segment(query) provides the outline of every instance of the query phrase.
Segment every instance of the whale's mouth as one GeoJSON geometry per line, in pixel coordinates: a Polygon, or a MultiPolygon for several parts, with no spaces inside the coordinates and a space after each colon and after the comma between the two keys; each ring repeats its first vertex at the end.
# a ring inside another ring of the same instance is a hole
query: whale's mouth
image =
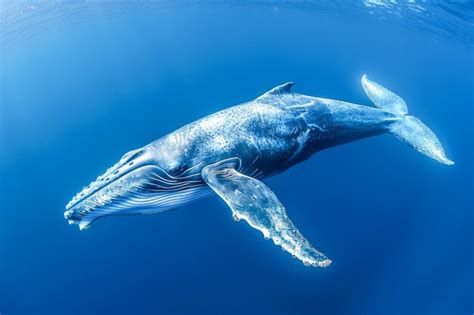
{"type": "Polygon", "coordinates": [[[94,221],[101,217],[113,215],[140,214],[145,214],[161,212],[172,208],[205,194],[206,191],[202,189],[204,184],[199,174],[189,174],[185,176],[172,176],[151,160],[145,150],[136,150],[128,153],[115,165],[76,195],[66,206],[65,217],[71,224],[78,224],[80,229],[85,229],[94,221]]]}
{"type": "Polygon", "coordinates": [[[142,149],[137,149],[139,150],[134,150],[127,153],[120,159],[120,161],[110,168],[102,175],[97,177],[97,179],[88,185],[84,187],[80,192],[75,195],[72,199],[66,206],[66,211],[74,207],[83,201],[84,201],[100,190],[115,182],[115,181],[138,168],[143,165],[143,156],[145,151],[142,149]]]}
{"type": "MultiPolygon", "coordinates": [[[[134,206],[133,201],[137,201],[147,193],[146,186],[147,179],[146,174],[152,174],[155,167],[151,165],[145,165],[128,171],[112,180],[110,179],[95,189],[90,189],[90,187],[85,187],[83,191],[79,193],[77,198],[68,203],[64,215],[70,224],[78,224],[80,229],[84,229],[92,222],[100,217],[116,214],[129,210],[134,206]]],[[[94,186],[93,182],[90,186],[94,186]]]]}

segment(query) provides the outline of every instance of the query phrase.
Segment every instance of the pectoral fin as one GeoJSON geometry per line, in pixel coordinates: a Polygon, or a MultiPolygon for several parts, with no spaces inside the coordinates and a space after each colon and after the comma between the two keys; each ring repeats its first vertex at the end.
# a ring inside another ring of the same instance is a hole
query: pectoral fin
{"type": "Polygon", "coordinates": [[[284,207],[272,191],[263,183],[253,178],[239,173],[236,169],[237,162],[231,159],[207,166],[202,171],[202,176],[204,180],[228,205],[232,210],[234,219],[238,220],[243,219],[252,227],[262,232],[265,238],[271,238],[275,244],[280,246],[285,250],[300,260],[306,265],[324,267],[328,266],[331,262],[326,256],[311,246],[311,245],[297,229],[287,215],[284,207]]]}

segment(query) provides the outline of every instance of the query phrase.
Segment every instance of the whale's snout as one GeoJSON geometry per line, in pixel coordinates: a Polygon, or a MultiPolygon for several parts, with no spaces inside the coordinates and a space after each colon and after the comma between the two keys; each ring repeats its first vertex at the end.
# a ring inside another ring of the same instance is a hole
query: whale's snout
{"type": "Polygon", "coordinates": [[[150,145],[140,149],[131,151],[124,155],[121,160],[76,195],[66,206],[65,217],[70,223],[79,225],[80,229],[85,229],[94,221],[101,217],[113,215],[140,214],[146,214],[157,213],[168,210],[206,195],[209,193],[202,180],[200,171],[197,166],[174,170],[164,167],[156,157],[156,149],[150,145]]]}
{"type": "Polygon", "coordinates": [[[95,193],[101,189],[112,183],[121,177],[141,166],[145,161],[143,148],[142,149],[134,150],[127,153],[120,159],[120,161],[110,168],[102,175],[97,177],[97,179],[87,186],[84,187],[83,190],[74,196],[72,200],[66,205],[66,209],[69,209],[88,198],[95,193]]]}
{"type": "Polygon", "coordinates": [[[70,224],[78,224],[81,229],[85,228],[93,221],[101,216],[116,214],[126,208],[131,208],[133,204],[131,197],[136,196],[139,192],[156,166],[149,151],[145,148],[131,151],[123,156],[120,161],[110,168],[102,175],[90,184],[84,187],[66,206],[66,210],[64,215],[70,224]]]}

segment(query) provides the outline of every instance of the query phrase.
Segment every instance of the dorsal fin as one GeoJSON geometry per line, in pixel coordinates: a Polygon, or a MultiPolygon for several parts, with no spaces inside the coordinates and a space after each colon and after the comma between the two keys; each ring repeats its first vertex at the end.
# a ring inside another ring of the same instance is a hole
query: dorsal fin
{"type": "Polygon", "coordinates": [[[294,84],[294,82],[288,82],[281,85],[275,87],[265,93],[259,97],[259,98],[267,96],[276,96],[285,94],[290,93],[292,93],[291,89],[294,84]]]}
{"type": "Polygon", "coordinates": [[[274,105],[278,105],[280,106],[286,104],[285,100],[288,98],[292,98],[294,95],[292,90],[291,89],[295,84],[292,82],[286,82],[286,83],[276,86],[272,89],[257,97],[257,100],[274,105]]]}
{"type": "Polygon", "coordinates": [[[259,96],[257,99],[262,99],[269,98],[269,97],[273,98],[276,96],[281,96],[287,94],[293,93],[293,91],[291,91],[291,87],[296,84],[292,82],[287,82],[283,84],[276,86],[272,89],[259,96]]]}

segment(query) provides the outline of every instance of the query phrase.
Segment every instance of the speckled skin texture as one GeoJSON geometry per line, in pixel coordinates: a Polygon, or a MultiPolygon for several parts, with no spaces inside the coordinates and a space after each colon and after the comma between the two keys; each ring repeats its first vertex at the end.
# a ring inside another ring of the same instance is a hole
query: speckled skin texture
{"type": "MultiPolygon", "coordinates": [[[[237,157],[242,160],[241,172],[250,176],[261,178],[284,171],[289,167],[311,156],[316,151],[345,142],[384,132],[389,124],[398,118],[394,115],[379,109],[342,102],[317,98],[294,93],[288,90],[281,91],[281,87],[275,91],[270,92],[252,101],[223,110],[189,124],[150,144],[146,149],[152,151],[157,163],[172,174],[177,174],[201,163],[201,167],[196,167],[193,172],[199,173],[201,168],[205,166],[228,158],[237,157]]],[[[290,83],[283,85],[283,89],[289,87],[290,83]]]]}
{"type": "MultiPolygon", "coordinates": [[[[191,201],[195,197],[177,198],[173,204],[161,202],[161,198],[145,203],[138,199],[150,199],[153,195],[170,194],[175,190],[181,193],[187,188],[197,189],[206,185],[201,177],[201,171],[205,166],[230,158],[239,158],[241,162],[239,172],[258,179],[262,179],[285,170],[293,165],[306,159],[319,150],[335,145],[384,132],[391,123],[398,119],[395,115],[375,108],[297,94],[291,91],[292,83],[287,83],[271,90],[255,100],[220,111],[184,126],[140,149],[131,151],[103,175],[80,192],[67,206],[66,217],[73,223],[84,223],[84,227],[97,218],[105,215],[139,213],[154,213],[176,207],[191,201]],[[125,202],[131,193],[139,194],[132,202],[125,202]],[[147,173],[156,173],[153,180],[144,181],[147,173]],[[149,185],[155,185],[153,190],[149,185]]],[[[189,194],[196,197],[207,194],[203,189],[198,192],[189,194]]]]}
{"type": "Polygon", "coordinates": [[[111,215],[140,214],[153,214],[176,208],[213,192],[217,194],[229,205],[236,220],[244,219],[247,223],[307,265],[322,267],[328,266],[331,262],[326,256],[312,247],[287,216],[285,208],[274,194],[261,180],[285,170],[292,166],[305,160],[318,151],[337,145],[386,132],[390,132],[423,154],[448,165],[454,164],[444,154],[441,144],[432,131],[416,118],[407,115],[408,111],[404,100],[394,93],[363,76],[362,86],[377,108],[344,102],[313,97],[292,92],[292,82],[278,86],[252,101],[223,110],[191,123],[163,137],[140,149],[129,152],[102,176],[85,188],[66,206],[65,216],[71,223],[78,224],[82,230],[98,218],[111,215]]]}

